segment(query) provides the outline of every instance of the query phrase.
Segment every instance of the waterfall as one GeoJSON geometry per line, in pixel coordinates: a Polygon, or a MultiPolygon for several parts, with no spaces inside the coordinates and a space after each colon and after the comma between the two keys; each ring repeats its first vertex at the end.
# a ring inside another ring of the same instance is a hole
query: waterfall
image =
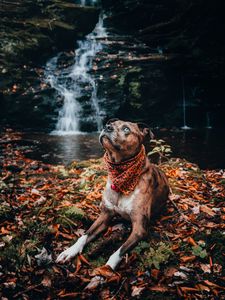
{"type": "Polygon", "coordinates": [[[183,126],[181,128],[185,130],[191,129],[188,125],[187,127],[186,120],[186,101],[185,88],[184,83],[184,79],[182,76],[182,97],[183,95],[182,99],[183,115],[183,126]]]}
{"type": "MultiPolygon", "coordinates": [[[[63,105],[58,114],[58,118],[55,129],[51,134],[60,135],[73,134],[80,133],[80,121],[84,119],[82,106],[78,99],[87,95],[90,107],[91,113],[86,117],[85,121],[89,123],[95,124],[96,129],[100,132],[102,125],[102,117],[104,113],[99,106],[99,100],[97,96],[97,81],[93,74],[90,72],[93,67],[93,60],[97,53],[102,50],[103,46],[100,40],[108,37],[103,24],[104,15],[100,14],[98,23],[96,25],[95,29],[82,40],[78,41],[78,47],[75,53],[75,62],[72,68],[67,74],[65,70],[57,70],[58,56],[54,57],[47,63],[45,71],[45,80],[57,93],[63,100],[63,105]]],[[[83,0],[81,4],[86,4],[83,0]]]]}
{"type": "Polygon", "coordinates": [[[208,129],[212,129],[212,127],[210,121],[210,114],[208,111],[206,114],[206,128],[208,129]]]}

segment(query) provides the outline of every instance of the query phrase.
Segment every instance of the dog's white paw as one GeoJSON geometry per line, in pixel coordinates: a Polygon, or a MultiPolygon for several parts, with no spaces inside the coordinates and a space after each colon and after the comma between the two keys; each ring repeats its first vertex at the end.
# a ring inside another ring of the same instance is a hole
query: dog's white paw
{"type": "Polygon", "coordinates": [[[115,270],[117,266],[120,262],[122,259],[121,255],[120,254],[121,246],[116,252],[112,254],[106,264],[106,265],[110,266],[112,270],[115,270]]]}
{"type": "Polygon", "coordinates": [[[79,253],[73,249],[73,246],[69,248],[64,251],[57,257],[56,262],[59,263],[65,262],[76,256],[79,253]]]}
{"type": "Polygon", "coordinates": [[[85,236],[80,237],[74,245],[69,248],[65,250],[57,257],[56,262],[59,263],[63,263],[69,260],[77,255],[77,254],[82,252],[84,246],[85,246],[87,238],[87,235],[83,235],[85,236]]]}

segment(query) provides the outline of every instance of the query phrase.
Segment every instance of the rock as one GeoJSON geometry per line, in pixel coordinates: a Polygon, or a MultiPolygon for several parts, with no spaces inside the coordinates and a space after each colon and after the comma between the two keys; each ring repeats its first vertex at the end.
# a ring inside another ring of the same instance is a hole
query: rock
{"type": "MultiPolygon", "coordinates": [[[[0,34],[1,42],[0,46],[1,52],[1,60],[4,66],[4,59],[7,59],[18,65],[26,64],[30,61],[36,61],[47,57],[57,50],[67,49],[74,46],[75,40],[89,33],[94,27],[97,21],[98,15],[98,9],[91,7],[83,7],[72,3],[68,1],[59,0],[39,1],[36,2],[28,0],[22,1],[13,1],[9,2],[3,0],[0,12],[1,21],[0,34]]],[[[2,67],[5,74],[7,68],[2,67]]]]}
{"type": "MultiPolygon", "coordinates": [[[[225,96],[223,85],[225,78],[224,68],[225,64],[224,56],[225,50],[225,43],[223,37],[225,33],[223,1],[219,0],[215,2],[201,0],[193,1],[140,0],[120,0],[116,1],[110,0],[102,0],[103,6],[109,13],[105,22],[113,33],[122,34],[130,34],[136,39],[145,43],[153,53],[163,56],[172,55],[173,59],[150,64],[147,77],[145,81],[149,86],[150,93],[138,99],[132,94],[128,105],[135,106],[139,111],[142,105],[145,112],[148,110],[151,118],[151,108],[156,111],[155,119],[167,126],[175,125],[182,126],[182,115],[181,102],[182,98],[181,77],[185,77],[185,91],[188,102],[187,118],[191,127],[206,127],[206,118],[209,111],[212,126],[225,126],[223,116],[225,112],[225,105],[222,100],[225,96]],[[153,73],[161,74],[158,78],[152,81],[153,73]],[[160,87],[164,87],[162,94],[160,92],[160,87]]],[[[127,93],[134,91],[135,83],[131,83],[127,93]]],[[[140,81],[137,75],[136,85],[140,81]]]]}

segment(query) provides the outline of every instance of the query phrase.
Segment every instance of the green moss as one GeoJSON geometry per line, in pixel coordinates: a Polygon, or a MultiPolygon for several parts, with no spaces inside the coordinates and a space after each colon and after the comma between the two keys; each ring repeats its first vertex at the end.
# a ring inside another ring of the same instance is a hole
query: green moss
{"type": "Polygon", "coordinates": [[[0,220],[5,219],[10,219],[11,217],[12,212],[10,207],[3,204],[1,204],[0,207],[0,220]]]}
{"type": "Polygon", "coordinates": [[[119,76],[118,85],[120,87],[124,86],[126,76],[124,75],[126,74],[122,74],[119,76]]]}
{"type": "MultiPolygon", "coordinates": [[[[135,82],[133,81],[129,83],[129,92],[131,96],[137,99],[140,99],[141,98],[140,89],[141,85],[140,82],[135,82]]],[[[139,108],[141,105],[141,103],[136,103],[137,106],[140,106],[136,108],[139,108]]]]}
{"type": "Polygon", "coordinates": [[[74,204],[73,206],[67,207],[64,208],[59,211],[59,214],[62,216],[64,216],[72,220],[79,220],[83,219],[84,215],[85,217],[85,212],[81,209],[77,207],[74,204]]]}
{"type": "Polygon", "coordinates": [[[27,24],[28,23],[36,27],[43,29],[47,29],[51,30],[55,27],[59,27],[68,30],[74,30],[74,26],[70,25],[72,24],[65,23],[65,22],[54,19],[43,19],[37,18],[39,19],[32,18],[34,19],[27,20],[27,24]]]}
{"type": "Polygon", "coordinates": [[[20,254],[19,249],[19,245],[15,242],[12,241],[11,243],[6,246],[5,246],[3,250],[1,250],[0,256],[1,264],[4,268],[4,271],[8,270],[9,271],[14,270],[12,271],[18,270],[18,269],[20,266],[22,261],[22,257],[20,254]]]}
{"type": "Polygon", "coordinates": [[[47,224],[40,223],[39,221],[35,220],[26,219],[22,222],[24,223],[23,227],[20,232],[21,234],[21,236],[29,237],[33,237],[35,233],[35,236],[42,235],[42,236],[50,232],[50,230],[47,224]]]}
{"type": "Polygon", "coordinates": [[[139,67],[134,67],[130,69],[129,72],[130,73],[139,73],[143,70],[139,67]]]}
{"type": "Polygon", "coordinates": [[[97,258],[98,259],[92,261],[93,268],[94,266],[96,268],[101,266],[105,264],[106,261],[104,257],[100,256],[97,258]]]}

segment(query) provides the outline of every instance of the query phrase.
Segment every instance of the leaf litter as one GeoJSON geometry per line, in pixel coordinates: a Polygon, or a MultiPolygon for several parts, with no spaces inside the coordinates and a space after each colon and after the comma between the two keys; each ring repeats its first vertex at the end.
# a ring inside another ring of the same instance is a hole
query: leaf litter
{"type": "Polygon", "coordinates": [[[87,246],[83,254],[64,265],[56,264],[55,259],[60,252],[69,246],[88,229],[99,213],[99,207],[107,176],[101,159],[73,163],[67,167],[62,165],[54,166],[26,158],[26,148],[17,146],[21,138],[21,133],[6,129],[1,138],[0,187],[1,191],[0,206],[0,296],[4,299],[127,299],[135,298],[152,299],[161,298],[165,299],[225,299],[225,207],[224,203],[225,191],[225,170],[200,170],[198,166],[183,159],[171,158],[160,165],[169,178],[171,193],[166,213],[158,220],[152,223],[148,240],[140,243],[130,254],[126,255],[116,272],[103,265],[108,258],[120,245],[129,231],[130,224],[113,226],[95,242],[87,246]],[[94,278],[99,278],[101,282],[95,286],[94,278]],[[85,289],[92,281],[92,289],[85,289]]]}

